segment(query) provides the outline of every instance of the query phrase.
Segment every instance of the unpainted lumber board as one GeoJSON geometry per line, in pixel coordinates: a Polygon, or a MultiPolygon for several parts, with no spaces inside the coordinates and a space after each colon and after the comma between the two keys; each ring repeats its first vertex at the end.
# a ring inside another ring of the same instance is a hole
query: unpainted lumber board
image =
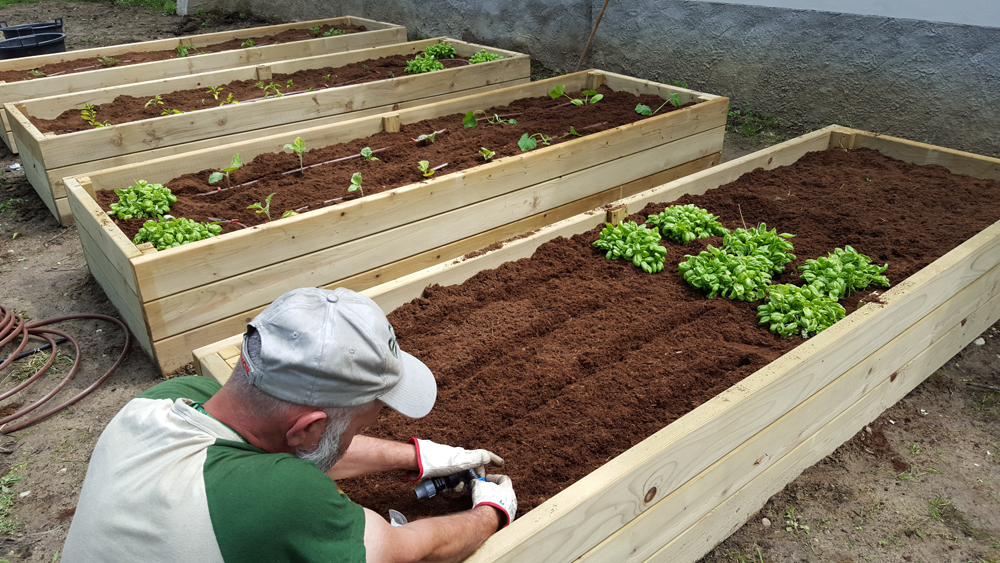
{"type": "MultiPolygon", "coordinates": [[[[227,147],[232,144],[258,141],[262,141],[262,130],[227,135],[222,135],[209,139],[165,147],[49,170],[47,180],[56,196],[65,190],[62,181],[64,177],[94,174],[124,166],[137,165],[135,169],[143,172],[143,179],[152,182],[164,183],[177,176],[177,161],[172,161],[164,167],[156,167],[156,161],[176,155],[184,154],[186,159],[194,153],[209,150],[219,149],[219,158],[225,160],[223,164],[213,158],[211,163],[198,169],[226,166],[234,152],[240,152],[246,147],[227,147]],[[229,155],[220,155],[227,150],[229,155]],[[157,175],[162,179],[152,179],[157,175]]],[[[343,114],[267,128],[265,139],[275,139],[262,152],[280,152],[284,144],[293,140],[295,136],[310,135],[318,128],[325,128],[330,125],[369,116],[380,115],[388,109],[401,110],[425,104],[427,100],[412,100],[385,106],[360,110],[347,114],[343,114]]],[[[481,87],[476,91],[485,92],[527,83],[529,79],[525,78],[481,87]]],[[[466,96],[465,91],[439,95],[438,100],[466,96]]],[[[130,184],[131,180],[124,181],[116,187],[130,184]]],[[[201,153],[203,159],[208,160],[209,156],[201,153]]],[[[310,143],[310,148],[321,146],[310,143]]]]}
{"type": "Polygon", "coordinates": [[[224,360],[221,356],[221,351],[230,347],[239,347],[242,343],[242,333],[198,348],[193,349],[192,353],[194,366],[198,375],[215,378],[217,381],[221,373],[209,365],[217,366],[218,364],[214,362],[205,363],[204,358],[214,355],[224,360]]]}
{"type": "MultiPolygon", "coordinates": [[[[115,56],[132,52],[143,52],[165,50],[170,50],[181,44],[194,45],[202,47],[252,35],[273,35],[294,28],[306,28],[318,25],[340,25],[347,21],[346,17],[334,18],[227,31],[174,38],[69,51],[58,53],[3,60],[0,64],[0,70],[29,70],[43,66],[67,61],[94,58],[101,56],[115,56]]],[[[403,37],[395,42],[405,41],[405,27],[368,20],[366,26],[373,31],[387,30],[394,32],[402,31],[403,37]]],[[[348,34],[336,38],[345,39],[366,34],[348,34]]],[[[34,83],[42,83],[47,77],[28,81],[34,83]]],[[[204,54],[197,57],[208,57],[215,54],[204,54]]]]}
{"type": "Polygon", "coordinates": [[[102,210],[97,205],[89,196],[78,180],[71,180],[69,187],[69,202],[76,219],[76,227],[78,231],[87,231],[90,236],[98,245],[94,250],[104,255],[117,272],[126,282],[138,306],[138,285],[135,278],[131,260],[143,255],[102,210]]]}
{"type": "MultiPolygon", "coordinates": [[[[663,122],[653,118],[520,155],[501,158],[473,168],[280,221],[179,247],[152,259],[135,261],[136,273],[141,285],[144,302],[204,285],[224,277],[248,271],[382,231],[389,226],[404,224],[515,190],[520,186],[539,183],[553,177],[571,174],[598,162],[608,161],[680,139],[676,150],[682,150],[694,133],[720,130],[726,118],[725,98],[704,103],[664,117],[663,122]]],[[[698,157],[719,151],[719,146],[701,144],[698,157]]],[[[623,178],[634,178],[646,175],[625,171],[623,178]]],[[[664,163],[666,168],[693,158],[664,163]]],[[[103,189],[95,175],[95,186],[103,189]]]]}
{"type": "Polygon", "coordinates": [[[149,302],[144,305],[153,340],[158,341],[234,314],[267,304],[294,287],[319,286],[459,240],[577,200],[614,187],[621,178],[632,176],[644,177],[713,154],[721,148],[724,126],[563,176],[442,213],[389,228],[307,255],[291,259],[149,302]]]}
{"type": "MultiPolygon", "coordinates": [[[[651,94],[667,99],[671,93],[678,93],[682,104],[692,102],[705,101],[720,98],[719,96],[699,92],[689,89],[671,85],[657,83],[652,81],[639,79],[606,71],[589,71],[603,74],[603,83],[612,89],[618,91],[627,91],[638,95],[643,94],[651,94]]],[[[657,109],[653,106],[652,110],[657,109]]]]}
{"type": "MultiPolygon", "coordinates": [[[[642,562],[654,554],[658,549],[683,533],[737,491],[798,447],[882,383],[889,382],[889,389],[916,385],[911,379],[898,378],[898,370],[931,348],[952,337],[955,328],[988,305],[1000,302],[1000,266],[997,266],[874,353],[756,435],[728,453],[711,452],[719,461],[675,490],[578,560],[580,563],[599,561],[642,562]]],[[[712,533],[700,528],[699,535],[717,536],[721,530],[712,533]]],[[[864,309],[873,305],[865,305],[854,314],[864,314],[864,309]]],[[[966,345],[977,332],[973,333],[964,341],[966,345]]],[[[930,372],[941,365],[927,366],[930,372]]],[[[812,462],[799,467],[800,472],[812,462]]]]}
{"type": "Polygon", "coordinates": [[[901,139],[882,136],[864,132],[859,132],[853,136],[853,148],[868,148],[876,150],[888,156],[919,165],[941,165],[953,173],[967,175],[983,179],[1000,180],[1000,159],[992,158],[961,151],[901,139]]]}
{"type": "MultiPolygon", "coordinates": [[[[360,292],[383,282],[463,255],[486,246],[549,224],[563,217],[571,216],[599,206],[604,202],[618,199],[620,194],[630,194],[710,166],[718,165],[721,155],[716,153],[653,175],[571,203],[435,249],[328,284],[324,288],[346,287],[360,292]]],[[[185,352],[199,342],[222,337],[235,331],[241,331],[247,320],[259,314],[265,307],[259,307],[235,316],[158,343],[161,362],[172,357],[183,358],[185,352]]],[[[238,345],[242,342],[234,337],[194,350],[195,364],[200,365],[200,357],[217,351],[221,347],[238,345]]],[[[229,375],[217,373],[207,374],[218,380],[229,375]]],[[[393,310],[384,306],[386,311],[393,310]]]]}
{"type": "Polygon", "coordinates": [[[885,380],[839,416],[730,497],[723,503],[647,560],[651,563],[656,562],[684,563],[696,561],[742,525],[773,495],[798,476],[802,471],[830,454],[886,409],[900,400],[989,326],[1000,319],[1000,300],[995,298],[967,318],[967,323],[954,326],[952,330],[898,370],[896,382],[885,380]]]}
{"type": "Polygon", "coordinates": [[[220,379],[210,376],[220,384],[224,384],[228,379],[228,375],[232,370],[218,354],[212,354],[203,357],[195,364],[198,368],[199,374],[205,374],[226,373],[227,375],[220,379]]]}

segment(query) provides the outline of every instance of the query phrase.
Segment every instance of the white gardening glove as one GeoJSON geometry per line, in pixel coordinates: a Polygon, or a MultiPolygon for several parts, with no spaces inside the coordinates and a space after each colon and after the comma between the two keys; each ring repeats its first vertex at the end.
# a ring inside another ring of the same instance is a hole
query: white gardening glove
{"type": "Polygon", "coordinates": [[[485,449],[467,450],[463,448],[439,444],[430,441],[411,438],[409,442],[414,444],[416,448],[419,471],[407,471],[407,477],[412,481],[435,477],[451,475],[469,469],[474,469],[482,477],[485,473],[484,466],[491,464],[498,466],[502,466],[504,462],[502,458],[485,449]]]}
{"type": "Polygon", "coordinates": [[[490,506],[497,509],[502,513],[498,530],[506,526],[515,518],[517,507],[517,502],[511,479],[504,475],[485,475],[485,481],[476,480],[472,482],[472,493],[473,508],[483,505],[490,506]]]}

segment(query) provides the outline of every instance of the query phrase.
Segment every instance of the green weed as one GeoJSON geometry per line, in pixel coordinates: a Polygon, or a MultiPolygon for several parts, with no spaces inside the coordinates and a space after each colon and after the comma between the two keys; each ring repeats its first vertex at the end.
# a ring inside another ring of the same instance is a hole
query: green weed
{"type": "Polygon", "coordinates": [[[727,130],[745,137],[749,140],[764,143],[779,142],[784,140],[784,136],[777,132],[780,126],[776,117],[763,115],[753,111],[748,101],[743,109],[736,109],[731,105],[728,113],[727,130]]]}

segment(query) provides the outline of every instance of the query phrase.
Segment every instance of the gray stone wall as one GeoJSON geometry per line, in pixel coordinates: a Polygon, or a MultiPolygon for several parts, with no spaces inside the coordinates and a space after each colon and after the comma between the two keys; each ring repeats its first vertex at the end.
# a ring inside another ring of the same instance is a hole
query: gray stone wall
{"type": "MultiPolygon", "coordinates": [[[[730,97],[735,107],[745,108],[748,102],[755,113],[777,116],[784,124],[807,129],[838,123],[1000,158],[1000,28],[929,22],[918,20],[682,0],[615,0],[610,3],[583,66],[668,82],[680,80],[697,90],[730,97]]],[[[278,4],[256,0],[186,0],[183,9],[212,8],[253,12],[295,20],[351,15],[396,23],[424,36],[448,36],[528,53],[533,59],[552,69],[573,70],[604,0],[442,0],[438,2],[390,0],[290,0],[278,4]]]]}

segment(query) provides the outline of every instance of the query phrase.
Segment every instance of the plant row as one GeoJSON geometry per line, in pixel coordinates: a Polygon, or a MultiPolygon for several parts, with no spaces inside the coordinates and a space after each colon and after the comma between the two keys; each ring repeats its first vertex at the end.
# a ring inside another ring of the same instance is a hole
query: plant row
{"type": "Polygon", "coordinates": [[[804,339],[816,334],[844,317],[846,312],[839,300],[854,292],[875,285],[888,288],[889,280],[883,274],[889,265],[877,266],[869,257],[858,253],[849,245],[836,249],[827,256],[807,260],[799,268],[804,285],[773,284],[774,276],[784,271],[784,266],[796,259],[790,239],[795,235],[769,230],[763,222],[755,228],[738,228],[730,232],[707,210],[690,204],[667,207],[662,213],[649,216],[646,223],[652,228],[629,221],[605,226],[593,246],[605,251],[605,259],[626,259],[649,274],[663,271],[667,250],[660,244],[661,236],[683,245],[700,238],[723,237],[722,248],[710,245],[696,256],[688,255],[678,265],[679,272],[688,284],[706,294],[707,298],[723,297],[747,302],[764,301],[758,308],[759,323],[768,325],[770,331],[784,337],[799,333],[804,339]]]}

